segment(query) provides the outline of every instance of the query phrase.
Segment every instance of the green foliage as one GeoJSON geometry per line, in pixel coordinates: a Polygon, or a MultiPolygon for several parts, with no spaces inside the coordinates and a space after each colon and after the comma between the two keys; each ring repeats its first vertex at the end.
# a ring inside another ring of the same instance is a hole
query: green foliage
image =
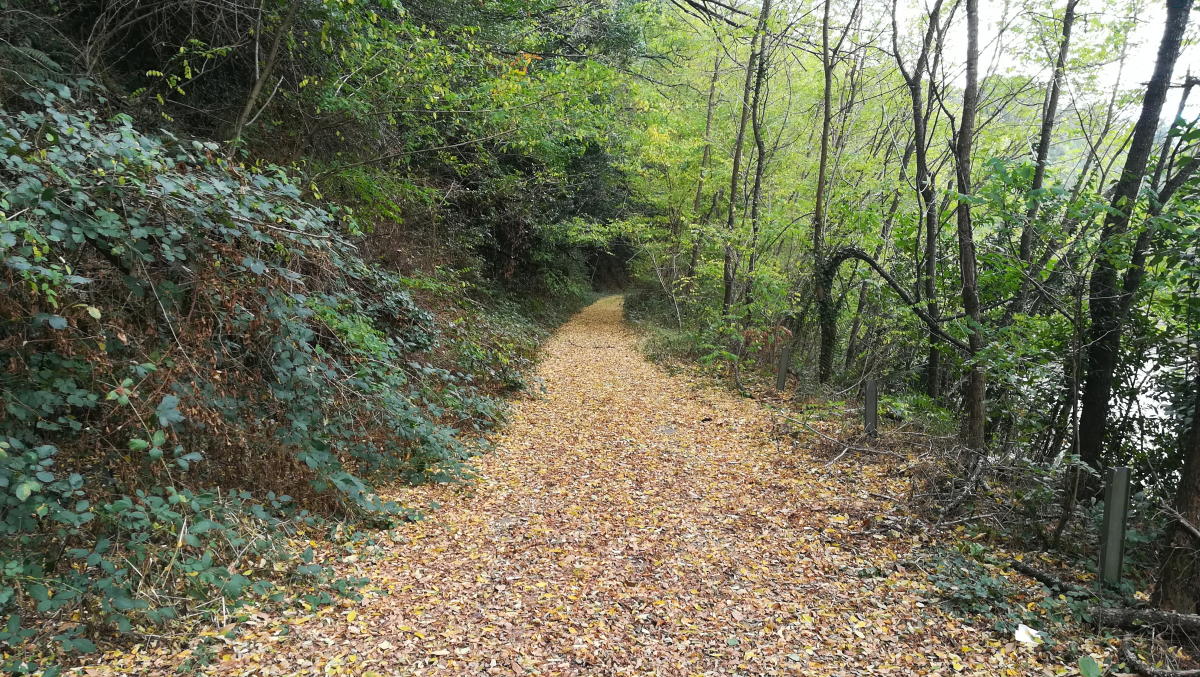
{"type": "Polygon", "coordinates": [[[589,253],[607,248],[605,225],[624,209],[628,193],[618,168],[623,81],[615,68],[643,49],[640,3],[395,3],[388,0],[274,1],[255,4],[185,2],[133,7],[85,0],[64,13],[57,4],[10,0],[0,18],[0,64],[7,107],[0,116],[0,361],[4,412],[0,414],[0,616],[14,663],[49,641],[64,663],[110,633],[156,628],[177,618],[204,623],[218,610],[266,603],[324,604],[363,583],[338,579],[286,542],[299,533],[328,530],[330,518],[361,518],[378,527],[421,515],[381,496],[374,488],[388,482],[452,482],[469,477],[474,438],[502,418],[501,394],[526,388],[538,345],[551,327],[591,298],[589,253]],[[276,35],[282,47],[240,139],[228,145],[190,139],[198,136],[227,141],[276,35]],[[69,79],[67,64],[82,63],[105,76],[106,89],[69,79]],[[30,93],[18,101],[9,95],[46,79],[73,84],[30,93]],[[306,598],[284,592],[291,583],[310,589],[306,598]]]}
{"type": "Polygon", "coordinates": [[[527,390],[530,386],[528,376],[535,361],[540,343],[549,335],[547,328],[559,325],[581,308],[595,299],[595,294],[581,287],[577,276],[570,277],[564,291],[544,298],[517,294],[483,283],[474,270],[439,267],[432,272],[401,279],[405,287],[434,305],[442,305],[442,340],[433,353],[434,360],[467,372],[466,380],[477,378],[481,388],[486,384],[499,393],[527,390]]]}
{"type": "Polygon", "coordinates": [[[34,47],[14,45],[7,43],[0,43],[0,70],[3,74],[5,79],[14,79],[26,84],[42,80],[66,81],[64,70],[50,55],[34,47]]]}
{"type": "MultiPolygon", "coordinates": [[[[450,481],[466,476],[470,449],[460,440],[456,428],[482,429],[499,417],[497,405],[465,376],[414,358],[441,345],[433,315],[414,304],[407,279],[362,262],[340,232],[356,228],[348,213],[307,204],[282,170],[269,166],[240,167],[212,157],[213,145],[142,135],[124,115],[105,121],[93,111],[76,109],[67,89],[30,95],[27,113],[0,112],[0,191],[3,294],[0,358],[13,367],[0,374],[6,409],[0,421],[0,602],[10,619],[3,637],[12,644],[38,635],[43,619],[68,619],[78,610],[105,620],[94,626],[55,622],[69,629],[53,636],[62,652],[91,650],[95,633],[107,625],[120,631],[220,609],[222,597],[233,607],[255,600],[282,599],[266,578],[253,579],[246,570],[293,558],[278,536],[317,525],[319,519],[302,503],[409,518],[414,512],[374,494],[369,483],[395,477],[411,482],[450,481]],[[216,484],[254,487],[254,471],[285,467],[300,498],[239,490],[217,492],[199,488],[216,484]]],[[[311,604],[321,603],[362,583],[334,580],[301,554],[296,573],[313,578],[311,604]]],[[[497,344],[487,358],[460,357],[466,373],[531,349],[497,344]]],[[[513,381],[527,358],[496,379],[513,381]]]]}
{"type": "Polygon", "coordinates": [[[956,425],[953,413],[940,406],[924,393],[903,392],[895,395],[882,395],[879,400],[880,411],[886,416],[890,416],[902,421],[917,421],[920,427],[934,434],[947,434],[953,431],[956,425]]]}
{"type": "Polygon", "coordinates": [[[1082,656],[1078,662],[1080,671],[1083,677],[1103,677],[1105,671],[1098,665],[1094,659],[1089,656],[1082,656]]]}
{"type": "Polygon", "coordinates": [[[992,622],[996,632],[1009,635],[1022,623],[1034,628],[1048,631],[1068,620],[1083,622],[1091,620],[1087,612],[1088,605],[1094,601],[1088,593],[1073,590],[1065,594],[1054,596],[1048,592],[1032,601],[1023,589],[1002,572],[1002,567],[993,561],[986,547],[976,542],[966,541],[959,545],[959,552],[938,552],[929,562],[928,580],[931,584],[928,595],[949,611],[958,614],[980,616],[992,622]]]}

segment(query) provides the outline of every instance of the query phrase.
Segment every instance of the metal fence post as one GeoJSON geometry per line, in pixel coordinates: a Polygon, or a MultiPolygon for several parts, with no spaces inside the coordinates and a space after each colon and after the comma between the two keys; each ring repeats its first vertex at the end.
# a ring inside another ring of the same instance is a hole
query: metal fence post
{"type": "Polygon", "coordinates": [[[781,348],[776,390],[782,393],[786,388],[787,376],[790,359],[791,346],[786,345],[781,348]]]}
{"type": "Polygon", "coordinates": [[[1130,469],[1126,467],[1117,467],[1108,469],[1105,491],[1105,505],[1101,535],[1099,561],[1099,577],[1101,581],[1114,585],[1120,582],[1122,574],[1125,541],[1130,493],[1130,469]]]}
{"type": "Polygon", "coordinates": [[[868,435],[873,438],[877,436],[878,428],[878,389],[877,380],[873,379],[868,379],[865,384],[864,417],[865,428],[868,435]]]}

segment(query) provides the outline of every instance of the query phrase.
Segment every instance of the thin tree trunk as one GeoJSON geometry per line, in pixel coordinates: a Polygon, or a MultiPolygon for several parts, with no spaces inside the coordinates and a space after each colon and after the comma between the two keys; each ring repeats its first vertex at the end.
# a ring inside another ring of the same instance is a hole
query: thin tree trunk
{"type": "Polygon", "coordinates": [[[726,241],[724,247],[723,278],[724,288],[722,308],[722,316],[729,321],[733,300],[735,277],[735,268],[733,238],[736,211],[739,201],[741,164],[746,130],[750,109],[750,99],[756,68],[760,39],[765,46],[765,28],[773,0],[764,0],[752,40],[750,54],[748,59],[742,97],[741,114],[733,151],[733,165],[731,173],[730,196],[726,227],[726,241]]]}
{"type": "MultiPolygon", "coordinates": [[[[722,58],[719,53],[715,58],[708,96],[702,161],[693,204],[693,217],[700,221],[700,211],[704,184],[711,157],[711,133],[716,97],[717,85],[722,58]]],[[[697,232],[694,237],[687,274],[686,291],[690,292],[694,284],[694,278],[699,259],[702,242],[701,232],[697,232]]],[[[707,218],[702,222],[707,223],[707,218]]]]}
{"type": "MultiPolygon", "coordinates": [[[[1068,379],[1070,390],[1070,398],[1069,422],[1071,437],[1071,455],[1077,455],[1079,447],[1079,395],[1082,366],[1081,362],[1082,346],[1083,300],[1084,292],[1082,280],[1078,277],[1071,294],[1075,303],[1074,314],[1075,320],[1072,335],[1070,372],[1068,379]]],[[[1083,472],[1079,464],[1073,463],[1064,475],[1064,487],[1061,516],[1055,529],[1052,543],[1055,550],[1060,548],[1062,535],[1073,516],[1083,472]]]]}
{"type": "MultiPolygon", "coordinates": [[[[814,271],[822,271],[824,264],[825,194],[827,178],[830,128],[832,119],[831,97],[832,93],[833,66],[829,48],[829,29],[832,0],[825,0],[821,32],[823,78],[822,121],[818,175],[812,231],[814,271]]],[[[827,382],[831,375],[833,362],[832,353],[836,336],[836,317],[830,290],[824,288],[822,277],[818,272],[815,290],[821,337],[818,371],[820,384],[827,382]]]]}
{"type": "Polygon", "coordinates": [[[1120,349],[1122,289],[1119,285],[1118,268],[1123,257],[1120,242],[1126,232],[1154,143],[1155,135],[1175,64],[1179,54],[1191,7],[1191,0],[1168,0],[1167,17],[1154,71],[1146,90],[1141,113],[1135,128],[1122,174],[1113,191],[1110,210],[1105,219],[1095,266],[1089,285],[1089,345],[1082,401],[1080,459],[1096,469],[1100,467],[1106,435],[1113,379],[1119,359],[1120,349]]]}
{"type": "Polygon", "coordinates": [[[765,33],[760,48],[760,53],[751,104],[751,127],[756,151],[755,176],[752,190],[750,214],[752,233],[746,277],[747,288],[744,303],[747,309],[753,301],[753,275],[757,261],[757,251],[760,228],[760,204],[767,152],[762,127],[765,104],[763,90],[770,53],[765,33]]]}
{"type": "MultiPolygon", "coordinates": [[[[864,279],[860,286],[858,297],[858,302],[849,335],[845,363],[847,369],[851,367],[857,348],[858,333],[861,326],[861,316],[867,301],[868,280],[864,279]]],[[[901,191],[898,187],[893,193],[891,203],[881,228],[881,241],[874,251],[874,256],[878,261],[891,235],[892,224],[899,205],[901,191]]],[[[906,146],[900,165],[899,176],[901,186],[907,182],[907,164],[913,155],[915,144],[910,141],[906,146]]]]}
{"type": "MultiPolygon", "coordinates": [[[[1075,204],[1085,187],[1090,184],[1092,172],[1099,171],[1101,162],[1096,145],[1089,144],[1089,150],[1083,168],[1067,202],[1060,228],[1063,234],[1064,245],[1078,226],[1081,218],[1072,214],[1071,205],[1075,204]]],[[[1116,101],[1121,88],[1121,80],[1128,52],[1128,41],[1123,39],[1118,64],[1118,75],[1112,89],[1106,109],[1105,121],[1097,138],[1097,145],[1105,139],[1111,131],[1115,116],[1116,101]]],[[[1043,271],[1055,254],[1059,251],[1061,244],[1056,242],[1047,246],[1039,260],[1031,268],[1022,281],[1022,288],[1016,298],[1024,303],[1028,301],[1028,295],[1033,280],[1039,280],[1043,271]]],[[[1009,326],[1018,309],[1015,302],[1009,306],[1002,321],[1002,326],[1009,326]]],[[[1036,315],[1043,299],[1040,294],[1031,305],[1029,312],[1036,315]]]]}
{"type": "Polygon", "coordinates": [[[284,36],[289,33],[300,6],[303,0],[293,0],[283,21],[276,31],[267,59],[254,83],[232,132],[231,140],[235,142],[240,139],[246,125],[252,113],[258,97],[264,85],[271,77],[284,36]]]}
{"type": "MultiPolygon", "coordinates": [[[[957,207],[957,224],[962,291],[964,310],[973,323],[968,338],[974,362],[971,367],[966,398],[968,423],[966,440],[969,448],[978,451],[984,449],[986,414],[985,406],[986,376],[980,354],[984,347],[978,291],[977,267],[970,202],[966,199],[959,199],[957,207]]],[[[979,92],[978,81],[978,0],[966,0],[967,22],[967,44],[966,78],[960,124],[955,145],[957,190],[961,196],[971,195],[971,155],[979,92]]]]}
{"type": "MultiPolygon", "coordinates": [[[[928,13],[926,29],[917,61],[910,73],[904,66],[898,44],[899,30],[896,19],[896,6],[893,2],[893,52],[909,93],[913,114],[914,148],[916,159],[916,184],[921,212],[921,221],[926,231],[924,276],[918,272],[918,279],[923,278],[927,314],[935,320],[938,316],[936,288],[938,225],[939,211],[936,201],[936,189],[929,169],[927,132],[928,116],[923,93],[923,78],[928,65],[931,49],[938,32],[942,0],[937,0],[928,13]]],[[[926,370],[926,392],[932,398],[938,398],[940,378],[940,353],[936,336],[930,331],[926,370]]],[[[922,286],[919,280],[915,289],[919,297],[922,286]]],[[[920,240],[920,227],[916,237],[920,240]]]]}
{"type": "MultiPolygon", "coordinates": [[[[1068,0],[1065,9],[1060,44],[1049,89],[1048,99],[1041,126],[1037,151],[1035,170],[1031,189],[1035,193],[1043,188],[1048,156],[1057,110],[1062,80],[1064,76],[1077,0],[1068,0]]],[[[1040,206],[1040,198],[1035,196],[1026,215],[1026,221],[1021,233],[1019,255],[1023,266],[1032,260],[1032,245],[1034,233],[1034,221],[1040,206]]]]}
{"type": "MultiPolygon", "coordinates": [[[[937,273],[939,218],[940,212],[935,206],[936,202],[932,177],[928,176],[922,189],[926,234],[924,281],[927,312],[930,317],[938,318],[939,314],[936,285],[937,273]]],[[[940,352],[937,337],[931,332],[928,337],[929,342],[926,365],[926,394],[932,399],[937,399],[940,394],[940,352]]]]}
{"type": "MultiPolygon", "coordinates": [[[[1171,163],[1171,155],[1172,141],[1175,141],[1175,146],[1177,150],[1183,139],[1174,139],[1167,137],[1161,147],[1159,157],[1151,184],[1155,191],[1159,191],[1161,182],[1164,176],[1169,177],[1171,173],[1166,169],[1171,163]]],[[[1172,121],[1172,125],[1183,116],[1191,90],[1200,82],[1192,77],[1189,72],[1183,87],[1175,118],[1172,121]]]]}
{"type": "Polygon", "coordinates": [[[1176,515],[1169,528],[1165,547],[1161,557],[1162,565],[1151,603],[1161,609],[1190,614],[1200,613],[1200,538],[1180,521],[1185,521],[1195,530],[1200,523],[1200,350],[1194,355],[1193,384],[1196,394],[1191,427],[1184,448],[1184,464],[1181,471],[1173,508],[1176,515]]]}
{"type": "Polygon", "coordinates": [[[825,287],[833,282],[831,277],[824,274],[825,264],[826,194],[828,178],[830,137],[832,120],[832,96],[833,76],[837,58],[844,40],[854,22],[860,3],[856,3],[846,27],[835,46],[831,50],[829,37],[832,0],[826,0],[822,19],[822,63],[824,79],[822,115],[822,134],[820,142],[820,154],[812,230],[815,288],[820,330],[820,348],[818,364],[818,378],[820,383],[827,383],[832,374],[837,330],[837,307],[832,297],[832,290],[825,287]]]}

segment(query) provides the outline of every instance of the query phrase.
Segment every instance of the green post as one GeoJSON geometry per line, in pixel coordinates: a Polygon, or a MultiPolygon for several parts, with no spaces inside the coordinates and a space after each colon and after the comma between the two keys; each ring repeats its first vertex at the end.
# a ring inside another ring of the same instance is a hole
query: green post
{"type": "Polygon", "coordinates": [[[873,438],[877,437],[878,427],[878,389],[877,380],[873,379],[868,379],[865,384],[864,417],[865,428],[868,435],[873,438]]]}
{"type": "Polygon", "coordinates": [[[786,345],[781,348],[781,351],[777,381],[776,391],[783,392],[786,388],[787,376],[790,359],[791,346],[786,345]]]}
{"type": "Polygon", "coordinates": [[[1128,507],[1130,496],[1130,469],[1126,467],[1117,467],[1108,469],[1105,491],[1105,503],[1100,545],[1099,566],[1100,580],[1111,585],[1119,584],[1122,574],[1128,507]]]}

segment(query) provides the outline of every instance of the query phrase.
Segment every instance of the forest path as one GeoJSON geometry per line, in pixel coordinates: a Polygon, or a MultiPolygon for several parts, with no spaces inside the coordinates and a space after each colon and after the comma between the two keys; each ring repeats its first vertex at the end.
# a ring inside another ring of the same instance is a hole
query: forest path
{"type": "MultiPolygon", "coordinates": [[[[369,575],[373,588],[391,593],[286,619],[252,619],[240,638],[227,642],[210,671],[222,674],[493,674],[592,675],[797,674],[824,675],[897,674],[1004,674],[997,642],[918,603],[926,599],[906,574],[866,580],[857,575],[864,567],[888,568],[913,545],[912,535],[862,533],[864,520],[889,509],[880,495],[904,490],[904,480],[888,480],[885,467],[857,462],[828,469],[771,441],[771,413],[753,401],[665,373],[643,359],[621,317],[622,299],[611,296],[585,309],[549,339],[539,373],[546,392],[519,402],[494,451],[478,459],[479,482],[471,486],[403,489],[400,500],[441,503],[425,521],[397,530],[382,554],[335,565],[344,575],[369,575]]],[[[1009,674],[1031,674],[1026,665],[1009,674]]]]}

